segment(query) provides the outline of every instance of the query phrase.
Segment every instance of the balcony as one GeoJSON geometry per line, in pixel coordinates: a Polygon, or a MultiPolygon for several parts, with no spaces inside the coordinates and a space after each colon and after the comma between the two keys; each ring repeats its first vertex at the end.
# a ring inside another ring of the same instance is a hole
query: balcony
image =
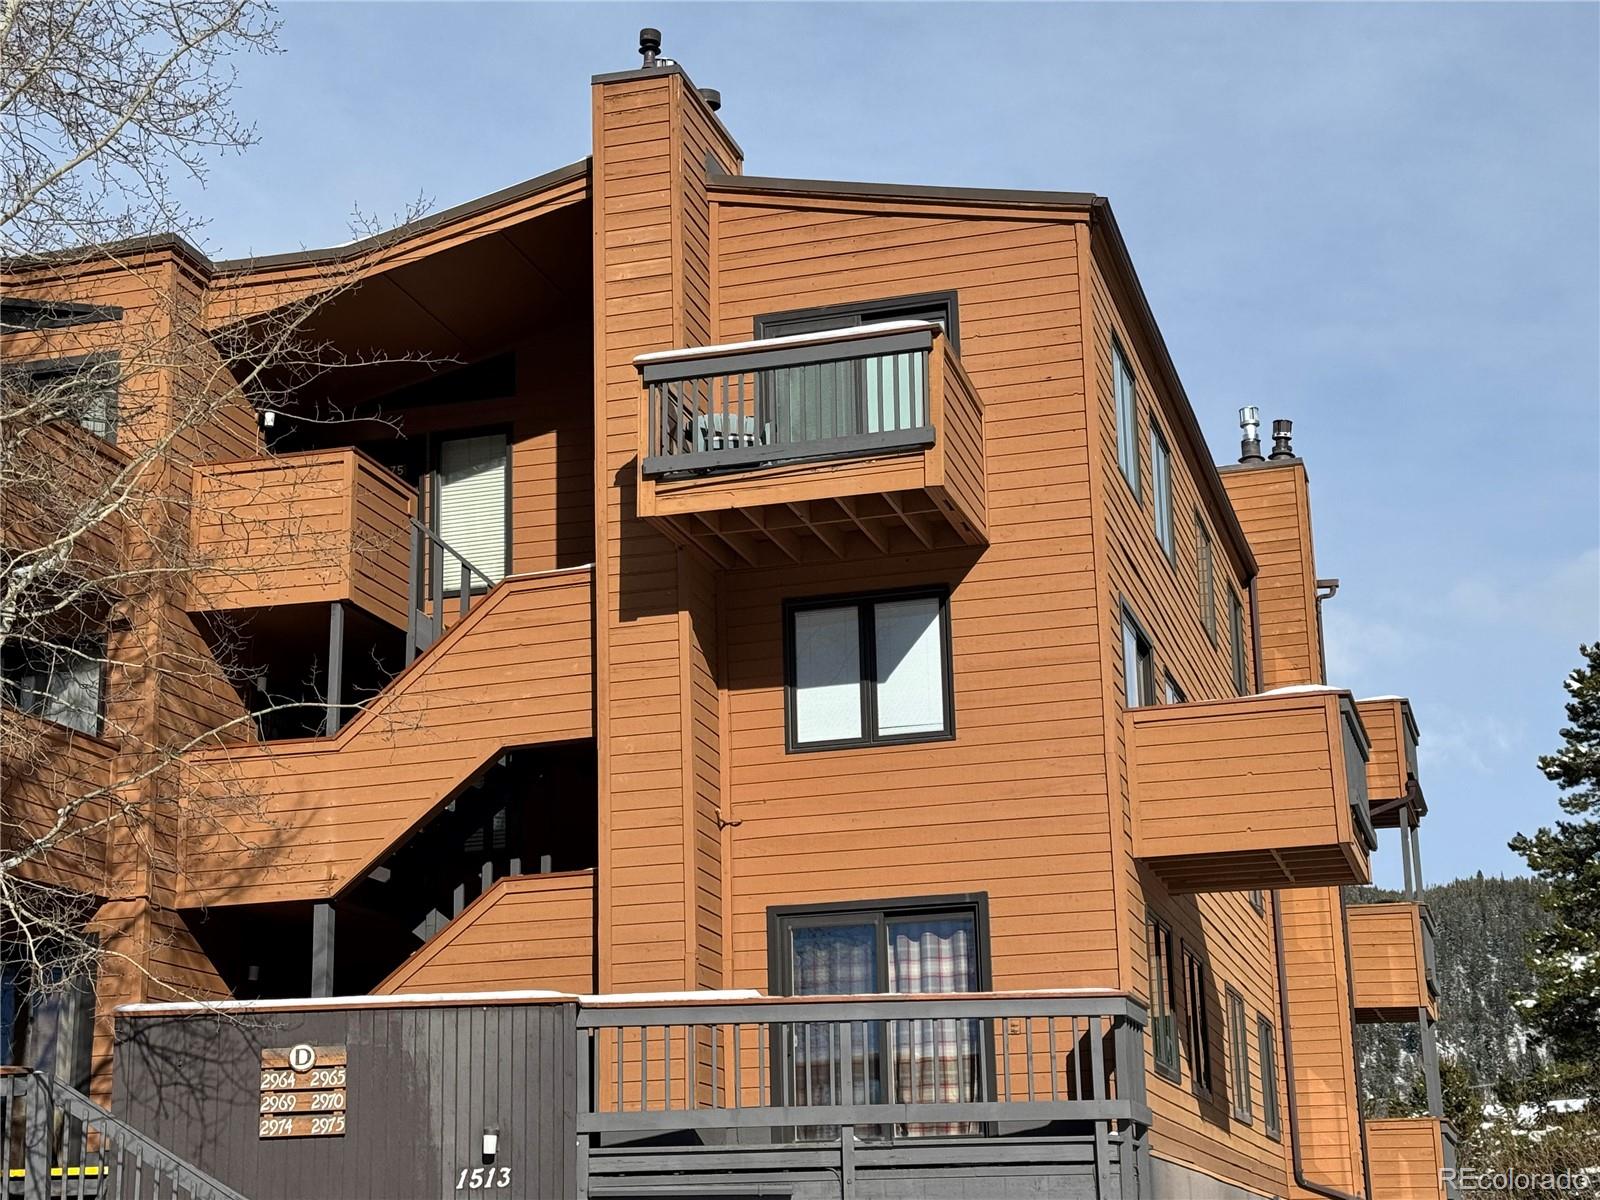
{"type": "Polygon", "coordinates": [[[30,465],[9,482],[4,504],[0,506],[0,545],[9,553],[42,550],[59,543],[65,534],[77,534],[65,554],[64,571],[70,576],[96,585],[115,584],[123,563],[127,500],[119,500],[119,477],[130,465],[129,455],[111,443],[72,422],[58,421],[23,429],[11,452],[30,465]],[[83,513],[104,512],[103,516],[86,520],[83,513]]]}
{"type": "Polygon", "coordinates": [[[1433,1117],[1368,1120],[1365,1125],[1372,1186],[1372,1200],[1455,1200],[1456,1135],[1449,1122],[1433,1117]]]}
{"type": "Polygon", "coordinates": [[[1129,709],[1124,718],[1136,856],[1173,891],[1185,893],[1365,884],[1370,880],[1368,857],[1377,844],[1367,808],[1366,775],[1368,740],[1349,693],[1329,688],[1294,688],[1241,698],[1129,709]]]}
{"type": "Polygon", "coordinates": [[[408,627],[411,523],[415,512],[415,492],[380,465],[352,448],[196,466],[193,478],[192,546],[202,565],[191,581],[190,611],[209,612],[307,604],[350,603],[397,629],[408,627]]]}
{"type": "Polygon", "coordinates": [[[1358,700],[1356,708],[1372,742],[1367,771],[1369,799],[1376,828],[1390,828],[1398,826],[1401,801],[1409,804],[1413,822],[1428,811],[1420,789],[1417,759],[1418,732],[1409,702],[1399,696],[1358,700]]]}
{"type": "Polygon", "coordinates": [[[1347,911],[1356,1019],[1364,1023],[1415,1022],[1422,1008],[1435,1019],[1438,990],[1435,974],[1433,921],[1425,906],[1411,901],[1354,906],[1347,911]]]}
{"type": "Polygon", "coordinates": [[[637,512],[683,544],[697,547],[727,568],[813,562],[987,543],[983,405],[958,358],[936,322],[896,321],[746,343],[642,355],[635,362],[642,377],[637,512]]]}
{"type": "Polygon", "coordinates": [[[1122,995],[1065,993],[777,998],[689,994],[680,1000],[587,997],[578,1010],[578,1110],[582,1195],[637,1195],[684,1186],[699,1193],[802,1195],[831,1178],[833,1195],[911,1195],[930,1169],[964,1177],[973,1194],[995,1194],[1008,1185],[1087,1195],[1143,1195],[1134,1178],[1148,1176],[1142,1006],[1122,995]]]}

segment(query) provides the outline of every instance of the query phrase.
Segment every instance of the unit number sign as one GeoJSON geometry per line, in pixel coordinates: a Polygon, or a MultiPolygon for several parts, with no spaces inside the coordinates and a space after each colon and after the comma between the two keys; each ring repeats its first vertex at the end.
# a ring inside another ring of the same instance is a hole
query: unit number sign
{"type": "Polygon", "coordinates": [[[347,1105],[347,1046],[319,1046],[300,1044],[291,1047],[263,1049],[261,1053],[259,1137],[266,1138],[341,1136],[345,1133],[347,1105]]]}

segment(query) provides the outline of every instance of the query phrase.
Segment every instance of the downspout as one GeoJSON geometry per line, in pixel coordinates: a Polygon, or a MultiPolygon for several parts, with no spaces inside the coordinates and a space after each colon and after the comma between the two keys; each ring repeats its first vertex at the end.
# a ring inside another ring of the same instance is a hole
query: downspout
{"type": "MultiPolygon", "coordinates": [[[[1287,1098],[1287,1111],[1293,1176],[1296,1187],[1331,1200],[1367,1200],[1363,1197],[1308,1179],[1305,1175],[1299,1136],[1298,1108],[1294,1083],[1293,1039],[1290,1021],[1287,971],[1283,948],[1283,933],[1280,908],[1275,894],[1273,900],[1273,923],[1279,995],[1279,1010],[1284,1050],[1284,1074],[1287,1098]]],[[[1370,1165],[1366,1156],[1365,1128],[1361,1122],[1364,1184],[1367,1196],[1371,1196],[1370,1165]]]]}
{"type": "Polygon", "coordinates": [[[1257,575],[1252,575],[1248,587],[1248,595],[1250,607],[1252,654],[1255,690],[1259,694],[1262,690],[1264,673],[1257,591],[1257,575]]]}
{"type": "Polygon", "coordinates": [[[1363,1181],[1367,1197],[1372,1197],[1371,1165],[1364,1117],[1361,1111],[1362,1085],[1359,1042],[1354,1019],[1355,1001],[1353,970],[1353,958],[1349,938],[1345,889],[1341,887],[1338,891],[1340,902],[1340,915],[1347,966],[1347,993],[1349,1010],[1352,1015],[1351,1042],[1352,1058],[1355,1074],[1357,1110],[1357,1121],[1362,1161],[1363,1181]]]}

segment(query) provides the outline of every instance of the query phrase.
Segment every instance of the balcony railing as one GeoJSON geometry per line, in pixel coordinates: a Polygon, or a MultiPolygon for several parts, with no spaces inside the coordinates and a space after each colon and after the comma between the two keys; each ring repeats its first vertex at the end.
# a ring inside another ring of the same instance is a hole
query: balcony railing
{"type": "Polygon", "coordinates": [[[646,356],[641,368],[648,396],[648,442],[642,470],[647,477],[744,469],[787,463],[922,449],[934,444],[929,395],[930,357],[939,327],[929,322],[901,321],[777,339],[695,356],[646,356]]]}
{"type": "Polygon", "coordinates": [[[683,1002],[585,1003],[578,1013],[580,1071],[577,1128],[584,1158],[582,1195],[647,1186],[651,1177],[673,1173],[776,1182],[785,1171],[885,1172],[923,1162],[1052,1164],[1064,1173],[1079,1168],[1104,1182],[1138,1173],[1150,1117],[1144,1093],[1144,1008],[1124,996],[1049,993],[693,1000],[683,1002]]]}

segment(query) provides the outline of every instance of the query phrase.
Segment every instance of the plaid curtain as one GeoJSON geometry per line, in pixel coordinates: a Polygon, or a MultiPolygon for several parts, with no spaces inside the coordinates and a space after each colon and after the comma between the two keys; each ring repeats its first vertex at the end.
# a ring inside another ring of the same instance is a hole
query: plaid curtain
{"type": "MultiPolygon", "coordinates": [[[[852,1022],[848,1026],[820,1022],[793,1026],[792,1097],[795,1104],[878,1103],[884,1099],[880,1022],[852,1022]]],[[[793,932],[793,992],[797,995],[870,995],[878,990],[878,937],[873,925],[827,925],[796,928],[793,932]]],[[[837,1127],[798,1128],[797,1136],[804,1140],[836,1138],[837,1127]]],[[[862,1128],[860,1136],[873,1136],[877,1129],[862,1128]]]]}
{"type": "MultiPolygon", "coordinates": [[[[909,1103],[958,1102],[980,1099],[980,1025],[978,1021],[949,1018],[892,1022],[890,1027],[896,1099],[909,1103]]],[[[901,921],[889,924],[889,989],[896,993],[958,993],[975,991],[978,980],[972,922],[960,919],[901,921]]],[[[977,1134],[978,1124],[967,1122],[911,1123],[900,1128],[908,1135],[947,1134],[977,1134]]]]}

